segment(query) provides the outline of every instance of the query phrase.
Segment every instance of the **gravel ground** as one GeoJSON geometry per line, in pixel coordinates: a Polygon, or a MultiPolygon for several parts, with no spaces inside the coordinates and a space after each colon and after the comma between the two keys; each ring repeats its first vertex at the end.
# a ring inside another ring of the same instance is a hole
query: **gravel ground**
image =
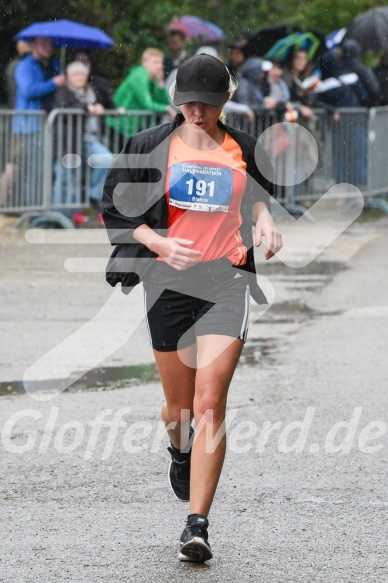
{"type": "MultiPolygon", "coordinates": [[[[388,498],[386,479],[388,397],[385,365],[388,334],[388,243],[387,221],[354,225],[313,264],[304,270],[289,270],[276,263],[261,268],[275,290],[273,307],[251,327],[250,338],[230,389],[229,408],[228,451],[216,498],[209,517],[209,535],[215,558],[204,565],[181,564],[177,559],[178,543],[188,506],[173,499],[167,484],[167,441],[160,428],[159,409],[164,397],[159,382],[112,384],[80,390],[82,383],[63,393],[46,392],[46,400],[38,400],[36,394],[6,394],[36,359],[96,315],[112,293],[99,273],[68,273],[63,268],[64,258],[84,255],[87,245],[29,245],[20,232],[5,230],[0,235],[2,259],[0,287],[3,299],[0,314],[4,334],[0,349],[1,367],[0,427],[2,431],[0,509],[1,523],[0,581],[16,583],[87,582],[196,582],[259,581],[263,583],[318,582],[380,583],[388,580],[387,542],[388,498]]],[[[147,342],[145,326],[141,323],[132,337],[99,362],[104,368],[151,363],[152,357],[147,342]]],[[[110,249],[103,240],[87,253],[105,258],[110,249]]],[[[99,346],[87,341],[80,345],[80,360],[99,346]]],[[[130,307],[127,316],[135,319],[141,304],[130,307]]],[[[112,337],[121,324],[118,317],[109,327],[112,337]]],[[[304,236],[300,230],[293,240],[296,250],[304,236]]]]}

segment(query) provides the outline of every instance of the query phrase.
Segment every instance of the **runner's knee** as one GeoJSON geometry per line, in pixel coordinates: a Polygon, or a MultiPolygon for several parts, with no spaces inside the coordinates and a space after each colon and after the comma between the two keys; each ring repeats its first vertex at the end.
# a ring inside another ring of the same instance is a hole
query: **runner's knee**
{"type": "Polygon", "coordinates": [[[200,394],[196,395],[194,401],[194,413],[197,424],[204,415],[206,423],[212,421],[218,424],[222,422],[225,418],[226,398],[222,391],[201,391],[200,394]]]}
{"type": "Polygon", "coordinates": [[[167,409],[168,419],[170,423],[177,423],[177,424],[190,422],[193,417],[193,413],[192,409],[182,408],[180,404],[173,405],[169,404],[166,408],[167,409]]]}

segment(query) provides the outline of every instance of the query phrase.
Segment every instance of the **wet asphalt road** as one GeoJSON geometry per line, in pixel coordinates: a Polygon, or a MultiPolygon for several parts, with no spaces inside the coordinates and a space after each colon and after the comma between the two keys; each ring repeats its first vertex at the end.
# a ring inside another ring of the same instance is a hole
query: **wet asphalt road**
{"type": "MultiPolygon", "coordinates": [[[[259,581],[264,583],[315,582],[381,583],[388,580],[387,540],[388,498],[386,475],[388,456],[386,355],[388,335],[388,221],[354,225],[306,270],[283,269],[279,264],[262,267],[275,291],[273,306],[251,328],[249,341],[231,386],[229,401],[230,424],[227,457],[216,498],[209,517],[214,559],[205,565],[182,564],[177,560],[178,542],[188,507],[172,498],[166,479],[168,460],[167,441],[160,430],[159,411],[163,398],[159,383],[119,382],[112,379],[88,389],[81,379],[73,389],[43,401],[27,394],[9,394],[30,363],[96,315],[111,293],[99,273],[68,273],[62,268],[65,257],[108,256],[107,244],[91,245],[27,245],[20,232],[1,232],[1,292],[3,300],[0,312],[2,324],[1,373],[0,424],[2,435],[0,462],[0,503],[1,523],[0,581],[16,583],[87,582],[213,582],[259,581]]],[[[103,368],[152,363],[143,322],[132,337],[99,364],[103,368]]],[[[88,336],[79,345],[80,358],[102,348],[88,336]]],[[[120,317],[107,327],[109,335],[119,329],[120,317]]],[[[127,314],[135,319],[140,303],[127,314]]]]}

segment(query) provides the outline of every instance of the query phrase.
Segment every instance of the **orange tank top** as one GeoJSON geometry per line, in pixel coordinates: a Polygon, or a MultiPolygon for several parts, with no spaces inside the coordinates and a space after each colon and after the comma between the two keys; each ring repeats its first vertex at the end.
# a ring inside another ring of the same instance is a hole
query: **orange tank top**
{"type": "Polygon", "coordinates": [[[191,248],[202,251],[201,261],[208,261],[226,257],[234,264],[238,265],[246,263],[247,249],[243,244],[239,229],[242,221],[240,212],[241,202],[246,186],[246,164],[243,159],[241,149],[237,142],[226,132],[223,145],[213,150],[202,150],[194,149],[186,145],[176,132],[170,142],[166,183],[166,197],[168,205],[168,236],[189,239],[195,241],[191,248]]]}

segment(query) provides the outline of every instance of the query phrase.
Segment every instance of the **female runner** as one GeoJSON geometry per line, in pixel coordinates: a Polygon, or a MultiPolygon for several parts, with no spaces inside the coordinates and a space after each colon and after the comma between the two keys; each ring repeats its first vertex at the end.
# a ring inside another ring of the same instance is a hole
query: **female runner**
{"type": "Polygon", "coordinates": [[[111,242],[116,246],[107,268],[107,279],[112,286],[120,281],[126,293],[142,279],[144,283],[147,325],[165,396],[161,414],[169,436],[171,459],[168,472],[170,485],[177,499],[190,502],[189,515],[180,539],[180,560],[203,562],[213,557],[208,538],[208,516],[222,468],[226,449],[225,418],[228,389],[246,339],[249,322],[249,292],[258,303],[267,302],[256,282],[253,245],[260,246],[262,237],[266,237],[265,259],[272,257],[282,246],[281,236],[268,212],[272,183],[268,180],[271,170],[268,158],[255,138],[222,123],[222,108],[237,86],[223,62],[209,55],[201,54],[190,58],[180,65],[172,92],[174,104],[181,110],[173,122],[140,132],[130,139],[106,180],[103,199],[103,216],[111,242]],[[256,226],[252,239],[252,220],[256,226]]]}

